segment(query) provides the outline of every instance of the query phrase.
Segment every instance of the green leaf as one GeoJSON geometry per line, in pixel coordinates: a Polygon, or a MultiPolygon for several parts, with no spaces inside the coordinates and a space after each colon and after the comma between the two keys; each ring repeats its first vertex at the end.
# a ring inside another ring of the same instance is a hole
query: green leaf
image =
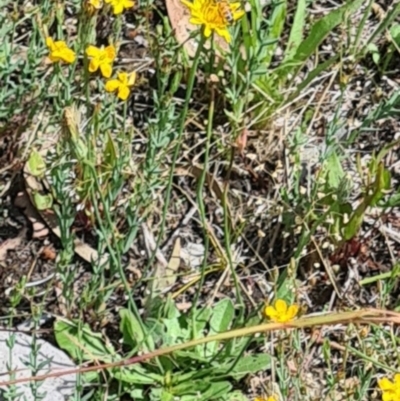
{"type": "Polygon", "coordinates": [[[230,393],[225,396],[223,396],[223,401],[248,401],[248,397],[244,395],[241,391],[237,390],[230,393]]]}
{"type": "Polygon", "coordinates": [[[342,167],[339,156],[336,152],[332,152],[326,161],[327,180],[330,187],[331,188],[337,189],[339,186],[345,174],[342,167]]]}
{"type": "Polygon", "coordinates": [[[47,194],[43,195],[38,192],[34,192],[33,195],[33,199],[36,209],[40,211],[46,210],[51,208],[53,204],[53,198],[51,194],[47,194]]]}
{"type": "MultiPolygon", "coordinates": [[[[210,326],[209,335],[217,334],[228,330],[229,327],[234,316],[234,308],[232,303],[229,298],[225,298],[220,301],[214,306],[209,324],[210,326]]],[[[212,356],[216,354],[218,350],[218,342],[215,341],[205,344],[205,348],[206,356],[212,356]]]]}
{"type": "Polygon", "coordinates": [[[234,314],[234,308],[232,302],[229,298],[225,298],[218,302],[214,307],[212,311],[212,316],[209,323],[210,325],[210,330],[209,334],[215,334],[226,331],[229,327],[233,318],[234,314]]]}
{"type": "Polygon", "coordinates": [[[120,330],[123,335],[123,339],[124,343],[133,347],[138,347],[142,351],[146,352],[154,350],[154,344],[151,337],[145,330],[133,313],[127,309],[121,309],[119,313],[121,320],[120,326],[120,330]],[[147,339],[147,343],[151,348],[149,350],[145,343],[147,339]]]}
{"type": "Polygon", "coordinates": [[[295,74],[297,69],[309,58],[313,55],[320,45],[330,32],[344,21],[346,16],[360,9],[364,2],[364,0],[349,0],[346,4],[331,12],[319,20],[313,25],[307,38],[299,45],[295,55],[290,59],[283,63],[281,67],[279,67],[279,76],[286,79],[288,74],[295,74]]]}
{"type": "Polygon", "coordinates": [[[166,329],[166,334],[164,338],[163,345],[165,346],[169,346],[184,342],[185,340],[189,340],[189,333],[187,329],[181,328],[179,321],[176,317],[175,319],[163,319],[163,323],[166,329]]]}
{"type": "Polygon", "coordinates": [[[107,362],[115,361],[115,351],[111,345],[106,345],[101,335],[96,333],[92,332],[89,326],[85,325],[81,328],[71,322],[68,322],[59,320],[55,322],[54,331],[56,340],[59,346],[70,354],[75,360],[97,360],[107,362]]]}
{"type": "Polygon", "coordinates": [[[303,30],[305,22],[306,13],[307,5],[306,0],[297,0],[297,7],[292,26],[291,27],[289,38],[285,52],[284,62],[294,56],[303,38],[303,30]]]}
{"type": "Polygon", "coordinates": [[[271,365],[271,356],[268,354],[260,353],[260,354],[245,356],[241,357],[236,364],[236,360],[225,365],[215,370],[214,375],[218,376],[222,375],[225,377],[231,377],[237,380],[241,379],[248,374],[250,374],[269,369],[271,365]],[[233,367],[233,363],[235,363],[233,367]]]}
{"type": "Polygon", "coordinates": [[[193,318],[188,320],[189,323],[193,322],[193,328],[192,326],[193,334],[193,338],[197,338],[204,337],[204,332],[203,332],[207,324],[212,313],[212,309],[210,308],[205,308],[205,307],[199,310],[197,309],[193,311],[194,316],[193,318]]]}
{"type": "Polygon", "coordinates": [[[199,399],[203,401],[211,400],[212,399],[214,400],[226,394],[232,389],[232,385],[229,382],[225,381],[221,381],[223,382],[212,383],[209,389],[201,394],[199,399]]]}
{"type": "Polygon", "coordinates": [[[128,367],[114,369],[113,373],[113,377],[120,381],[132,384],[141,385],[149,385],[162,384],[164,380],[164,376],[154,373],[148,372],[145,368],[138,364],[135,364],[128,367]]]}
{"type": "Polygon", "coordinates": [[[270,19],[268,36],[266,40],[275,44],[273,45],[268,45],[266,55],[264,58],[264,64],[269,65],[276,48],[279,39],[281,38],[286,16],[287,8],[287,0],[282,0],[275,3],[270,19]]]}
{"type": "Polygon", "coordinates": [[[42,157],[36,149],[33,149],[30,155],[27,163],[27,167],[30,173],[31,174],[36,177],[43,177],[44,174],[46,170],[46,166],[44,161],[42,157]]]}

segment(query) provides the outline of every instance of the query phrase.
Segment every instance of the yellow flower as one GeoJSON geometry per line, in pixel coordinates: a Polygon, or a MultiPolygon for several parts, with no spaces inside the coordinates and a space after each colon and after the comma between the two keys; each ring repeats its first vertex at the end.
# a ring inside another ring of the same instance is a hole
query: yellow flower
{"type": "Polygon", "coordinates": [[[190,22],[195,25],[204,25],[204,35],[207,39],[214,30],[218,35],[222,37],[229,43],[231,39],[228,29],[230,22],[226,15],[226,11],[230,12],[230,13],[234,22],[239,19],[244,15],[244,11],[240,10],[241,4],[240,2],[234,2],[230,3],[229,0],[223,0],[219,1],[213,0],[193,0],[193,2],[186,0],[181,0],[184,5],[188,7],[191,15],[190,22]]]}
{"type": "Polygon", "coordinates": [[[122,100],[126,100],[130,93],[130,87],[134,85],[136,78],[136,74],[137,73],[133,72],[129,74],[125,72],[121,72],[117,74],[119,79],[113,79],[106,82],[105,89],[108,92],[113,92],[117,91],[117,96],[122,100]]]}
{"type": "Polygon", "coordinates": [[[49,57],[52,62],[57,62],[62,61],[69,64],[73,63],[76,59],[76,55],[74,51],[68,47],[65,41],[56,41],[55,43],[51,37],[46,37],[46,44],[49,49],[50,53],[49,57]]]}
{"type": "Polygon", "coordinates": [[[105,0],[106,3],[110,4],[113,8],[113,13],[116,15],[120,14],[126,9],[134,7],[134,1],[128,0],[105,0]]]}
{"type": "Polygon", "coordinates": [[[268,398],[260,397],[256,397],[254,401],[277,401],[277,398],[274,396],[269,396],[268,398]]]}
{"type": "Polygon", "coordinates": [[[380,380],[378,380],[378,385],[382,392],[382,400],[385,401],[399,401],[400,399],[400,374],[396,374],[392,383],[388,378],[384,378],[380,380]]]}
{"type": "Polygon", "coordinates": [[[95,13],[96,11],[101,9],[103,5],[103,1],[101,0],[84,0],[84,8],[89,15],[91,15],[95,13]]]}
{"type": "Polygon", "coordinates": [[[287,303],[281,299],[277,299],[274,306],[266,306],[264,313],[268,317],[275,322],[284,323],[291,321],[297,314],[299,309],[298,305],[292,305],[288,307],[287,303]]]}
{"type": "Polygon", "coordinates": [[[114,46],[110,45],[105,48],[98,48],[94,46],[90,46],[86,49],[86,53],[89,58],[90,56],[89,71],[94,72],[100,68],[102,75],[107,78],[111,77],[112,71],[112,64],[116,56],[116,52],[114,46]]]}

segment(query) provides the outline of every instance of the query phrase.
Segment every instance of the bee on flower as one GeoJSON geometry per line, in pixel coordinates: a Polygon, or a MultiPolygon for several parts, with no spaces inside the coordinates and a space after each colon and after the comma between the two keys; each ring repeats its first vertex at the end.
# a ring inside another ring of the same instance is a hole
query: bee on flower
{"type": "Polygon", "coordinates": [[[229,0],[193,0],[193,2],[186,0],[181,0],[184,5],[188,8],[191,16],[190,23],[197,25],[202,25],[204,29],[204,35],[207,39],[214,32],[223,38],[229,43],[231,40],[230,34],[228,28],[231,24],[240,19],[244,14],[244,10],[241,9],[241,2],[229,2],[229,0]]]}

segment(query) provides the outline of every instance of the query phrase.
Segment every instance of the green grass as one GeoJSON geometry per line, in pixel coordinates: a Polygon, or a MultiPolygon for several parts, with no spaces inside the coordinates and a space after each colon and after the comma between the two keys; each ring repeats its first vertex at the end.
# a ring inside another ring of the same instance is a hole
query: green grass
{"type": "MultiPolygon", "coordinates": [[[[11,138],[18,150],[21,172],[5,168],[0,179],[0,193],[5,196],[20,175],[33,204],[47,223],[49,214],[57,223],[55,238],[57,257],[53,263],[55,279],[39,290],[25,285],[29,277],[23,276],[5,301],[3,325],[12,329],[20,318],[32,317],[36,329],[40,328],[40,316],[50,308],[55,317],[48,339],[67,352],[76,363],[111,363],[234,329],[253,326],[263,321],[262,306],[278,298],[301,305],[302,314],[353,310],[368,307],[396,310],[398,261],[393,256],[390,262],[380,260],[382,249],[393,245],[381,235],[377,245],[368,240],[375,224],[399,206],[399,194],[393,188],[396,178],[386,157],[397,149],[398,142],[385,138],[363,159],[359,150],[367,132],[377,129],[379,120],[390,121],[398,115],[399,92],[385,93],[364,113],[357,113],[358,125],[355,129],[344,110],[357,80],[372,77],[367,95],[370,100],[383,75],[391,77],[399,46],[396,21],[400,6],[396,4],[379,19],[374,18],[372,2],[351,1],[323,15],[310,11],[320,1],[272,1],[265,9],[255,0],[245,18],[230,28],[232,41],[223,61],[200,41],[196,55],[191,59],[176,38],[163,6],[147,1],[116,18],[106,7],[95,17],[83,13],[80,1],[55,3],[43,0],[32,3],[0,1],[0,117],[0,142],[11,138]],[[146,43],[145,58],[117,56],[113,71],[138,71],[137,83],[131,90],[131,98],[141,94],[148,101],[143,124],[135,126],[136,103],[124,102],[104,89],[106,78],[88,72],[87,45],[115,44],[120,54],[139,43],[125,37],[126,19],[133,20],[137,33],[146,43]],[[72,65],[47,63],[46,36],[68,43],[78,56],[72,65]],[[201,244],[202,256],[196,266],[175,262],[171,251],[180,247],[170,239],[178,227],[183,249],[190,243],[201,244]],[[361,264],[372,260],[386,266],[380,271],[364,272],[348,265],[349,256],[361,264]],[[77,251],[77,241],[102,257],[94,260],[77,251]],[[308,163],[305,152],[313,145],[316,157],[308,163]],[[189,209],[194,208],[193,218],[179,227],[189,209]],[[57,287],[56,305],[49,306],[48,299],[57,287]],[[243,150],[239,141],[248,136],[243,150]],[[361,276],[351,281],[354,270],[361,276]],[[328,288],[328,299],[321,295],[328,288]]],[[[81,374],[73,400],[246,400],[274,394],[278,400],[363,400],[382,399],[376,380],[398,372],[397,330],[389,325],[370,324],[360,325],[347,322],[330,326],[273,331],[256,336],[209,342],[128,366],[81,374]]]]}

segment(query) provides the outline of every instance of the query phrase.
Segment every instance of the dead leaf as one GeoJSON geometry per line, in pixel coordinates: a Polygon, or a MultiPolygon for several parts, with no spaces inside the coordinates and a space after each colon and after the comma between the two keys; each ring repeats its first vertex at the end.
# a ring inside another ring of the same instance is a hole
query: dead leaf
{"type": "Polygon", "coordinates": [[[15,250],[17,248],[21,245],[22,241],[26,234],[26,228],[23,228],[19,233],[17,237],[10,239],[5,240],[4,242],[0,244],[0,261],[4,261],[5,260],[7,256],[7,252],[11,250],[15,250]]]}

